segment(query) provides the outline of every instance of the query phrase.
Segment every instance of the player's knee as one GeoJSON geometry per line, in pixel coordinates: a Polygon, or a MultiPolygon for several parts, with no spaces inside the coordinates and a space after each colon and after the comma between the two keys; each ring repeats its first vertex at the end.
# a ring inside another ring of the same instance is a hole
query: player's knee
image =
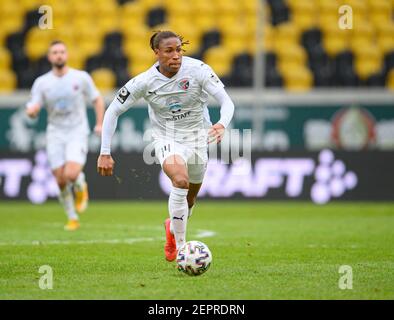
{"type": "Polygon", "coordinates": [[[64,189],[66,187],[67,183],[67,181],[62,177],[58,177],[56,178],[57,184],[60,190],[64,189]]]}
{"type": "Polygon", "coordinates": [[[65,180],[68,182],[75,182],[79,174],[79,172],[74,170],[69,170],[65,172],[64,177],[65,175],[65,180]]]}
{"type": "Polygon", "coordinates": [[[184,175],[175,175],[173,179],[172,178],[172,183],[174,187],[184,189],[188,189],[189,187],[188,177],[184,175]]]}

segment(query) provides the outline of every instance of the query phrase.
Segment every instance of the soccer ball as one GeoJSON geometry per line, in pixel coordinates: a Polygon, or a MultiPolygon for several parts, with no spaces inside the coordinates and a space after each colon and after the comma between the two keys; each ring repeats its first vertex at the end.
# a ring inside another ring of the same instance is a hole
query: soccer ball
{"type": "Polygon", "coordinates": [[[199,241],[189,241],[179,248],[176,261],[178,270],[187,274],[191,276],[197,276],[202,274],[206,272],[209,268],[211,264],[212,260],[212,255],[207,245],[199,241]]]}

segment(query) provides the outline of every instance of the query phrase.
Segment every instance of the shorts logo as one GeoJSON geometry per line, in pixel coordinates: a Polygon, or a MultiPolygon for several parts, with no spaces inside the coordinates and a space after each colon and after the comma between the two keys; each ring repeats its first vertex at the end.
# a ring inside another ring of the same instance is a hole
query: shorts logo
{"type": "Polygon", "coordinates": [[[189,87],[190,84],[188,79],[182,79],[178,84],[179,88],[181,88],[181,89],[186,91],[189,87]]]}
{"type": "Polygon", "coordinates": [[[116,96],[117,100],[121,103],[123,104],[127,99],[129,97],[130,93],[127,89],[126,87],[122,87],[118,92],[116,96]]]}

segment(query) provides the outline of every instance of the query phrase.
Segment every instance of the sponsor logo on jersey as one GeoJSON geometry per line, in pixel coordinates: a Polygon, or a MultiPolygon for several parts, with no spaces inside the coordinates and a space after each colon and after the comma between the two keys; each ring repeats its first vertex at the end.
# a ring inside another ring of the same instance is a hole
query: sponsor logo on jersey
{"type": "Polygon", "coordinates": [[[126,87],[122,87],[118,92],[116,96],[117,100],[121,103],[124,104],[124,103],[127,99],[129,97],[130,93],[127,89],[126,87]]]}
{"type": "Polygon", "coordinates": [[[188,111],[181,114],[175,115],[173,115],[169,120],[175,121],[178,120],[183,119],[190,115],[191,113],[191,111],[188,111]]]}
{"type": "Polygon", "coordinates": [[[176,114],[182,111],[182,107],[180,99],[177,97],[171,97],[167,99],[166,103],[170,111],[174,114],[176,114]]]}
{"type": "Polygon", "coordinates": [[[179,88],[181,88],[181,89],[186,91],[189,87],[190,83],[188,79],[182,79],[178,84],[179,88]]]}

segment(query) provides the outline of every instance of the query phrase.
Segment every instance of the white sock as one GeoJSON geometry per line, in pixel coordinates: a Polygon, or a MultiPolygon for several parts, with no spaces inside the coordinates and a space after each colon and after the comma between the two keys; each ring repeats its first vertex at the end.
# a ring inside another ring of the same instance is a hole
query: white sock
{"type": "Polygon", "coordinates": [[[73,185],[74,186],[74,190],[79,192],[82,191],[85,183],[85,176],[84,172],[81,171],[78,176],[73,185]]]}
{"type": "Polygon", "coordinates": [[[171,220],[171,224],[175,238],[176,244],[177,249],[185,243],[186,239],[186,230],[188,215],[188,207],[187,198],[188,189],[184,189],[173,187],[170,194],[168,206],[169,208],[169,212],[171,220]]]}
{"type": "MultiPolygon", "coordinates": [[[[188,218],[190,218],[193,212],[194,206],[196,205],[194,205],[188,209],[188,218]]],[[[172,222],[171,220],[170,226],[170,230],[171,234],[174,234],[173,225],[172,226],[172,222]]]]}
{"type": "Polygon", "coordinates": [[[188,217],[189,219],[192,215],[193,211],[193,209],[195,205],[194,205],[188,209],[188,217]]]}
{"type": "Polygon", "coordinates": [[[74,203],[73,194],[71,190],[71,185],[67,184],[60,192],[59,196],[59,200],[65,211],[67,215],[69,220],[78,220],[78,216],[75,211],[74,203]]]}

